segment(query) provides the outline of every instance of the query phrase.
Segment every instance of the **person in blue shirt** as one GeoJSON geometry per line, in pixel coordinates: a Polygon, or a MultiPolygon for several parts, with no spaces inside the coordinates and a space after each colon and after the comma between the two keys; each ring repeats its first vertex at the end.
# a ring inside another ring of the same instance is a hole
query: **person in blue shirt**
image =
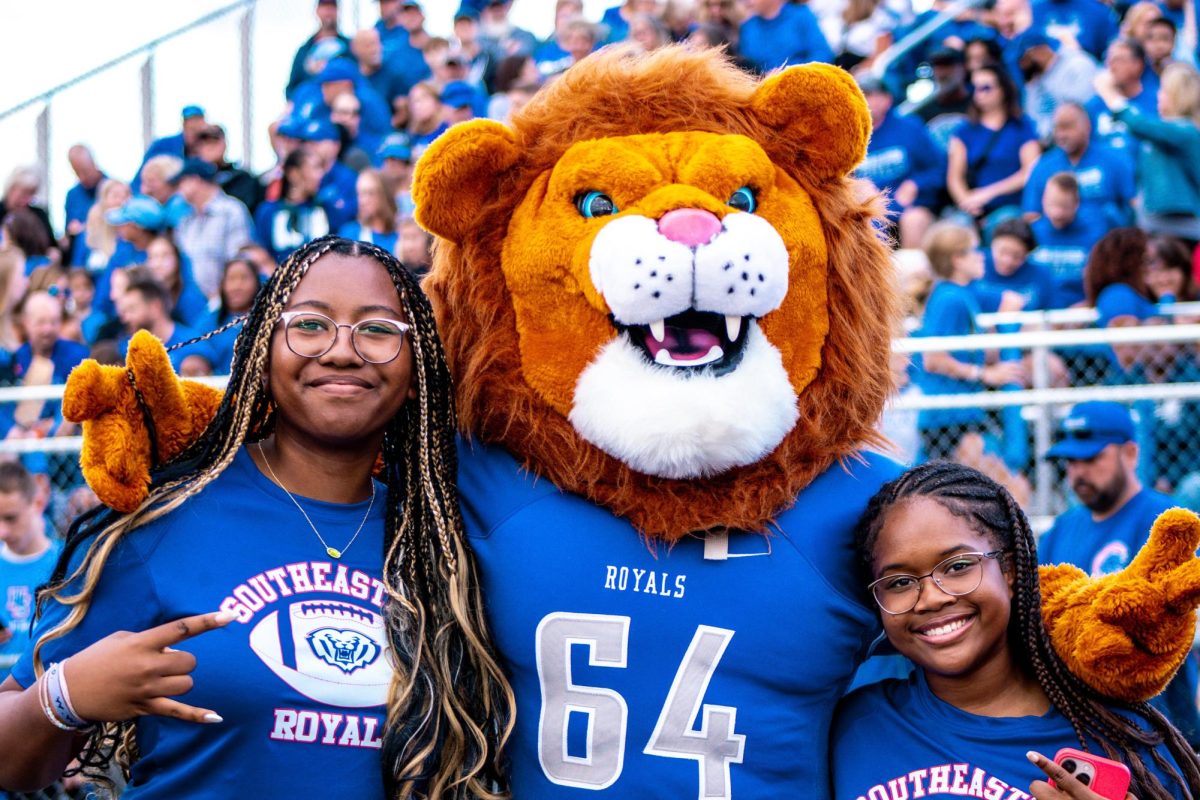
{"type": "Polygon", "coordinates": [[[124,798],[198,800],[247,796],[306,798],[481,797],[507,789],[500,756],[512,711],[511,692],[490,651],[476,569],[456,504],[452,389],[430,306],[415,281],[391,255],[368,245],[328,238],[304,248],[277,270],[246,326],[223,405],[189,455],[156,472],[144,513],[125,515],[101,507],[73,525],[34,625],[33,640],[0,690],[0,786],[35,789],[55,779],[81,750],[88,763],[132,767],[124,798]],[[108,747],[98,722],[114,723],[108,733],[137,735],[137,755],[108,747]],[[45,710],[38,696],[54,680],[54,696],[70,700],[45,710]]]}
{"type": "Polygon", "coordinates": [[[390,107],[396,97],[406,94],[411,86],[407,79],[391,65],[384,62],[382,42],[378,30],[372,27],[359,30],[350,41],[350,50],[357,62],[360,74],[375,91],[390,107]]]}
{"type": "MultiPolygon", "coordinates": [[[[970,228],[942,221],[931,227],[926,237],[926,253],[937,280],[926,304],[921,327],[915,335],[921,337],[967,335],[977,332],[975,317],[981,312],[978,300],[969,285],[983,276],[984,260],[978,249],[978,237],[970,228]]],[[[1024,370],[1020,362],[1002,361],[988,364],[982,350],[923,353],[914,360],[917,369],[916,382],[925,395],[970,394],[994,387],[1024,382],[1024,370]]],[[[963,434],[985,430],[988,423],[984,411],[978,407],[949,409],[925,409],[918,414],[918,423],[924,456],[931,459],[951,457],[963,434]]],[[[1011,310],[1002,304],[1001,310],[1011,310]]]]}
{"type": "MultiPolygon", "coordinates": [[[[1143,78],[1146,68],[1144,50],[1137,41],[1122,38],[1110,43],[1105,58],[1105,67],[1115,91],[1142,114],[1158,118],[1157,95],[1153,88],[1145,85],[1143,78]]],[[[1131,161],[1135,159],[1138,147],[1127,126],[1109,107],[1099,95],[1086,102],[1085,107],[1091,117],[1093,138],[1128,156],[1131,161]]]]}
{"type": "MultiPolygon", "coordinates": [[[[1140,454],[1135,424],[1128,408],[1116,402],[1090,401],[1075,405],[1060,424],[1060,440],[1046,452],[1045,458],[1065,462],[1066,478],[1080,504],[1059,515],[1039,543],[1040,560],[1046,564],[1071,563],[1094,577],[1113,573],[1126,568],[1146,541],[1153,522],[1164,511],[1175,505],[1171,497],[1144,486],[1138,474],[1140,454]]],[[[1163,694],[1152,701],[1186,736],[1193,745],[1200,743],[1200,716],[1196,704],[1198,678],[1195,660],[1189,658],[1163,694]]]]}
{"type": "Polygon", "coordinates": [[[301,85],[316,76],[330,60],[343,56],[349,51],[350,42],[338,29],[338,0],[317,0],[315,12],[318,23],[318,30],[300,46],[294,56],[285,93],[289,97],[301,85]]]}
{"type": "Polygon", "coordinates": [[[92,312],[99,315],[95,323],[102,326],[105,321],[115,318],[115,307],[112,295],[112,280],[115,272],[129,266],[145,263],[149,245],[159,233],[169,227],[163,207],[152,198],[136,194],[118,208],[108,212],[105,218],[110,225],[117,226],[117,243],[103,271],[97,276],[92,312]]]}
{"type": "Polygon", "coordinates": [[[1118,36],[1118,24],[1116,16],[1110,6],[1098,0],[1036,0],[1033,4],[1033,26],[1045,31],[1047,35],[1068,42],[1073,42],[1097,59],[1103,58],[1108,44],[1118,36]]]}
{"type": "Polygon", "coordinates": [[[228,375],[232,367],[236,340],[242,329],[242,324],[230,324],[249,313],[256,297],[263,284],[254,262],[243,256],[237,256],[226,263],[222,272],[219,293],[219,305],[202,327],[202,331],[216,331],[231,326],[211,337],[208,341],[214,359],[213,366],[216,375],[228,375]]]}
{"type": "Polygon", "coordinates": [[[147,247],[145,265],[159,282],[167,288],[171,298],[172,306],[171,317],[187,327],[193,328],[202,323],[209,315],[208,300],[196,283],[186,257],[172,238],[166,235],[158,235],[147,247]]]}
{"type": "MultiPolygon", "coordinates": [[[[1127,227],[1111,230],[1094,245],[1084,270],[1085,303],[1098,311],[1095,327],[1102,328],[1144,324],[1149,321],[1158,321],[1161,312],[1151,298],[1145,282],[1145,262],[1148,237],[1140,228],[1127,227]]],[[[1143,383],[1145,359],[1154,353],[1139,345],[1108,346],[1100,345],[1096,354],[1104,358],[1101,375],[1093,375],[1090,382],[1127,383],[1143,383]]]]}
{"type": "Polygon", "coordinates": [[[1092,137],[1090,117],[1082,106],[1066,102],[1055,111],[1053,123],[1054,147],[1042,154],[1034,165],[1022,195],[1022,209],[1028,217],[1039,213],[1045,188],[1050,177],[1060,172],[1070,172],[1076,177],[1081,214],[1091,220],[1104,223],[1107,228],[1128,224],[1131,220],[1130,204],[1136,193],[1132,154],[1126,151],[1117,151],[1092,137]]]}
{"type": "Polygon", "coordinates": [[[180,159],[184,159],[193,155],[197,139],[200,133],[209,127],[203,108],[197,105],[187,105],[181,110],[182,126],[180,133],[160,138],[153,141],[146,151],[138,170],[130,185],[135,194],[140,192],[141,167],[150,159],[160,155],[169,155],[180,159]]]}
{"type": "MultiPolygon", "coordinates": [[[[335,230],[357,216],[356,172],[338,159],[342,145],[341,133],[331,122],[320,120],[311,120],[299,130],[299,137],[305,144],[305,149],[317,156],[321,164],[322,173],[314,199],[328,214],[330,230],[335,230]]],[[[289,184],[289,189],[295,188],[289,184]]]]}
{"type": "Polygon", "coordinates": [[[977,219],[1018,204],[1028,175],[1041,152],[1032,122],[1022,113],[1016,88],[1004,68],[992,64],[975,70],[969,75],[973,94],[966,121],[952,134],[947,152],[948,164],[946,184],[951,197],[961,211],[977,219]]]}
{"type": "Polygon", "coordinates": [[[61,545],[47,535],[43,501],[35,479],[18,461],[0,462],[0,682],[5,679],[20,656],[29,646],[37,589],[49,579],[61,549],[61,545]]]}
{"type": "Polygon", "coordinates": [[[361,129],[373,135],[380,136],[386,135],[391,129],[391,108],[363,76],[354,59],[338,58],[329,62],[316,77],[298,87],[294,94],[292,114],[303,120],[329,122],[332,104],[337,97],[346,93],[353,93],[361,103],[361,129]]]}
{"type": "Polygon", "coordinates": [[[788,64],[798,64],[815,61],[832,62],[834,54],[819,26],[816,16],[807,5],[794,4],[785,0],[750,0],[747,5],[751,13],[742,23],[739,33],[738,48],[740,55],[755,71],[764,73],[788,64]]]}
{"type": "Polygon", "coordinates": [[[397,210],[394,197],[389,191],[380,173],[369,168],[360,173],[356,182],[358,215],[356,220],[344,224],[338,232],[341,237],[372,243],[394,254],[398,254],[398,235],[396,227],[397,210]]]}
{"type": "Polygon", "coordinates": [[[147,267],[129,268],[126,274],[129,283],[116,301],[118,316],[125,329],[125,335],[117,339],[117,352],[124,358],[133,334],[141,330],[149,331],[169,348],[179,345],[169,355],[172,365],[178,374],[186,376],[202,376],[212,374],[217,359],[208,341],[192,341],[199,337],[201,332],[177,322],[171,316],[172,307],[169,289],[156,279],[147,267]]]}
{"type": "Polygon", "coordinates": [[[88,214],[96,201],[101,183],[106,177],[96,164],[90,151],[85,145],[74,145],[68,151],[68,160],[78,180],[76,184],[68,190],[65,200],[65,232],[71,243],[69,250],[64,255],[64,261],[68,264],[85,263],[87,258],[86,231],[88,214]]]}
{"type": "Polygon", "coordinates": [[[1045,269],[1027,258],[1036,248],[1037,242],[1028,224],[1019,219],[1010,219],[1000,223],[993,229],[983,276],[969,285],[985,311],[993,311],[998,309],[1005,292],[1014,292],[1023,298],[1022,310],[1043,310],[1049,308],[1054,292],[1053,276],[1045,269]]]}
{"type": "Polygon", "coordinates": [[[1008,490],[976,470],[948,461],[918,466],[883,487],[871,501],[854,535],[864,587],[876,603],[888,642],[918,667],[907,680],[893,679],[865,686],[848,695],[839,706],[831,732],[833,800],[873,798],[1098,798],[1049,760],[1064,746],[1108,755],[1130,767],[1133,796],[1184,799],[1200,791],[1200,761],[1185,738],[1148,705],[1108,702],[1073,676],[1055,651],[1042,619],[1037,546],[1026,516],[1008,490]],[[1044,783],[1047,775],[1055,780],[1057,791],[1044,783]]]}
{"type": "Polygon", "coordinates": [[[897,228],[900,246],[908,248],[919,246],[939,204],[939,195],[944,186],[945,162],[942,151],[931,138],[925,125],[917,118],[899,114],[894,110],[892,94],[880,79],[870,77],[859,78],[860,87],[864,92],[871,115],[873,132],[869,141],[866,158],[856,171],[856,176],[868,179],[878,188],[888,193],[888,213],[897,228]]]}
{"type": "Polygon", "coordinates": [[[1108,226],[1097,214],[1081,215],[1080,187],[1075,174],[1071,172],[1060,172],[1052,175],[1045,181],[1040,208],[1041,214],[1031,226],[1037,245],[1029,255],[1029,261],[1049,273],[1053,281],[1053,289],[1047,308],[1057,309],[1066,308],[1082,303],[1084,299],[1083,276],[1088,257],[1092,248],[1107,232],[1108,226]]]}
{"type": "Polygon", "coordinates": [[[331,228],[329,215],[316,199],[323,173],[322,158],[306,146],[291,152],[284,161],[280,199],[262,203],[255,214],[256,235],[259,243],[268,250],[278,263],[282,263],[291,252],[307,242],[328,234],[331,228]]]}

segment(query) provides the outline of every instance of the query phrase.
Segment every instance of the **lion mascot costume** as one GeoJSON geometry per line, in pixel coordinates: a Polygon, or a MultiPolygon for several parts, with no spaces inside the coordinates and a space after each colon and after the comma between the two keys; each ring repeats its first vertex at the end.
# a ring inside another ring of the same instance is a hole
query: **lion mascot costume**
{"type": "MultiPolygon", "coordinates": [[[[419,223],[437,236],[434,268],[427,282],[457,386],[462,504],[480,564],[493,635],[517,695],[517,718],[509,752],[516,798],[820,798],[828,795],[827,739],[832,712],[880,627],[855,569],[851,532],[871,495],[900,468],[880,455],[876,424],[891,389],[888,364],[896,307],[890,258],[873,225],[878,201],[848,177],[864,154],[872,125],[862,96],[847,72],[821,64],[788,68],[758,80],[736,70],[721,54],[670,47],[642,56],[619,50],[596,53],[547,86],[507,126],[483,119],[453,126],[420,158],[413,187],[419,223]]],[[[1056,647],[1073,670],[1106,695],[1135,700],[1159,691],[1188,652],[1200,586],[1196,520],[1172,511],[1159,522],[1146,549],[1125,572],[1094,581],[1069,566],[1043,569],[1044,610],[1056,647]]],[[[73,376],[65,402],[67,415],[85,422],[84,470],[103,501],[130,508],[143,498],[151,464],[169,459],[204,427],[217,393],[175,380],[159,349],[143,340],[129,352],[129,371],[86,365],[73,376]]]]}

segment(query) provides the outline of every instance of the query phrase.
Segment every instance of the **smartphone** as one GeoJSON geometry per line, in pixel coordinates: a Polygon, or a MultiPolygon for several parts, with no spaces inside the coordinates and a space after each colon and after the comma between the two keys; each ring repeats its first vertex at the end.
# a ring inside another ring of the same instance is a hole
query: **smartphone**
{"type": "MultiPolygon", "coordinates": [[[[1063,748],[1054,756],[1054,761],[1088,788],[1109,800],[1124,800],[1127,794],[1131,778],[1129,769],[1124,764],[1093,754],[1070,748],[1063,748]]],[[[1050,780],[1050,785],[1054,787],[1054,781],[1050,780]]]]}

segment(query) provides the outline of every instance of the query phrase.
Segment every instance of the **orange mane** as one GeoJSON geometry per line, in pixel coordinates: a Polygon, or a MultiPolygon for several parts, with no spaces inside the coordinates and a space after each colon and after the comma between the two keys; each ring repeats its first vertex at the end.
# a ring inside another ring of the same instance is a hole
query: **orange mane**
{"type": "MultiPolygon", "coordinates": [[[[879,207],[845,177],[821,181],[806,166],[810,151],[838,144],[816,140],[798,150],[796,137],[768,127],[747,110],[758,81],[738,70],[717,51],[695,52],[673,46],[638,57],[621,50],[600,52],[581,62],[540,92],[512,122],[519,152],[516,162],[502,171],[497,191],[490,196],[461,246],[439,238],[435,246],[434,268],[425,285],[433,301],[457,391],[459,421],[465,435],[506,447],[527,468],[566,491],[580,494],[624,517],[647,535],[673,540],[689,533],[719,527],[761,531],[822,471],[866,445],[883,443],[875,427],[892,386],[888,362],[893,321],[898,313],[889,255],[871,223],[879,207]],[[674,131],[736,133],[752,138],[810,194],[823,224],[828,254],[829,331],[818,376],[799,396],[800,421],[773,452],[759,462],[706,479],[671,480],[638,473],[581,438],[567,419],[548,406],[523,380],[515,311],[499,264],[510,217],[538,174],[550,169],[571,144],[592,139],[674,131]]],[[[853,124],[844,120],[824,120],[834,130],[853,124]]]]}

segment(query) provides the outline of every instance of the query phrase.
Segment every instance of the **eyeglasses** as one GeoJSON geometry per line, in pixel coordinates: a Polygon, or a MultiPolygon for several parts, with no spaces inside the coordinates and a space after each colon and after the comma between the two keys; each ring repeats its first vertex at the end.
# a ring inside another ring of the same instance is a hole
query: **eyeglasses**
{"type": "Polygon", "coordinates": [[[911,612],[919,601],[921,582],[930,577],[943,593],[954,596],[966,595],[978,588],[982,580],[984,559],[997,558],[1006,552],[1002,549],[986,553],[976,552],[959,553],[937,564],[931,572],[920,576],[904,574],[887,575],[873,582],[868,587],[880,609],[892,616],[911,612]]]}
{"type": "Polygon", "coordinates": [[[340,328],[349,328],[352,346],[359,357],[370,363],[380,364],[390,362],[398,356],[403,345],[405,335],[412,327],[407,323],[389,319],[368,319],[352,324],[339,324],[327,316],[318,313],[305,311],[288,311],[281,314],[287,347],[296,355],[307,358],[320,358],[335,346],[340,328]]]}

